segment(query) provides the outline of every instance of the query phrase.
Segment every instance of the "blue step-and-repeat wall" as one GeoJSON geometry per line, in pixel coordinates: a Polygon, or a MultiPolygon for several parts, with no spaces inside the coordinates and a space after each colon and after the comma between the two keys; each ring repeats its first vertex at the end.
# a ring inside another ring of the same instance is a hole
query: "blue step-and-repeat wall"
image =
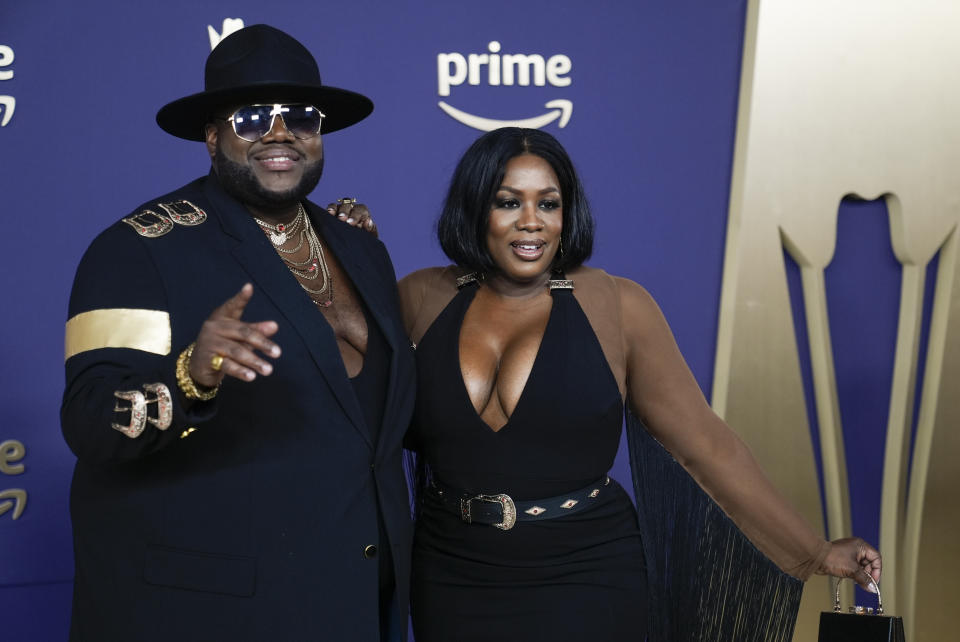
{"type": "MultiPolygon", "coordinates": [[[[434,239],[434,225],[451,172],[460,154],[490,121],[524,122],[557,135],[579,167],[596,218],[598,235],[592,265],[642,283],[658,301],[697,380],[709,398],[713,388],[745,38],[750,32],[748,0],[556,1],[417,2],[187,1],[155,2],[38,0],[0,5],[0,435],[0,640],[58,640],[67,636],[73,568],[68,496],[74,458],[61,439],[58,412],[63,386],[63,332],[70,286],[79,257],[96,234],[140,203],[207,172],[210,162],[202,145],[170,137],[153,120],[160,105],[202,89],[204,61],[217,37],[240,24],[269,23],[291,33],[316,54],[325,83],[362,92],[373,99],[376,111],[360,125],[325,137],[326,173],[311,198],[323,204],[347,195],[368,203],[400,276],[424,266],[447,263],[434,239]]],[[[827,270],[827,296],[844,435],[853,531],[874,543],[879,540],[882,472],[901,282],[883,201],[843,201],[840,194],[836,259],[827,270]]],[[[807,383],[807,413],[815,417],[797,266],[785,252],[783,264],[798,319],[797,350],[807,383]]],[[[614,476],[629,480],[626,458],[619,456],[614,476]]],[[[818,454],[819,436],[812,428],[809,441],[818,454]]]]}

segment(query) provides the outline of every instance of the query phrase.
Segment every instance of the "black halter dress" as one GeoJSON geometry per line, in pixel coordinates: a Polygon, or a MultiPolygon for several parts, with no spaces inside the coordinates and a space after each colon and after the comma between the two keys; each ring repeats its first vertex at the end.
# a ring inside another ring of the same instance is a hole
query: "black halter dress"
{"type": "MultiPolygon", "coordinates": [[[[636,512],[630,498],[615,481],[587,509],[550,519],[518,522],[507,532],[487,524],[467,523],[426,494],[416,528],[413,564],[412,612],[416,642],[502,640],[643,641],[646,622],[646,577],[636,512]]],[[[459,330],[478,286],[474,283],[461,289],[428,330],[417,349],[418,397],[411,437],[438,483],[473,493],[506,493],[518,501],[553,497],[585,487],[604,477],[614,461],[622,428],[623,406],[618,387],[592,328],[570,290],[554,289],[551,313],[529,378],[509,422],[499,431],[492,430],[476,413],[464,385],[459,360],[459,330]]]]}

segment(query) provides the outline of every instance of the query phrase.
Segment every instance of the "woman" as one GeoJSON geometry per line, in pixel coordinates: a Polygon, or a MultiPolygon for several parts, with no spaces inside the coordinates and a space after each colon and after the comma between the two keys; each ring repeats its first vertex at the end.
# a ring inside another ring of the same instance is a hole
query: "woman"
{"type": "Polygon", "coordinates": [[[440,246],[456,266],[419,270],[400,281],[400,294],[406,328],[418,354],[418,401],[409,438],[431,473],[417,521],[412,602],[415,640],[644,640],[648,599],[642,543],[634,505],[619,485],[606,477],[618,447],[624,408],[637,417],[763,552],[785,572],[802,580],[814,573],[851,577],[866,588],[880,576],[880,554],[859,538],[825,542],[769,483],[743,443],[711,410],[681,356],[665,320],[651,296],[637,283],[582,265],[591,254],[593,223],[580,183],[566,152],[552,136],[538,130],[507,128],[485,134],[468,149],[456,168],[438,227],[440,246]]]}

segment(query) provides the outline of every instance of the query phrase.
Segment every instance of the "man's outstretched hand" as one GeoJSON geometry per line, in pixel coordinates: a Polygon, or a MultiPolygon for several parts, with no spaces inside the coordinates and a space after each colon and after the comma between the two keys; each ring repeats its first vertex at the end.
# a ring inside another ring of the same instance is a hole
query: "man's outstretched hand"
{"type": "Polygon", "coordinates": [[[247,282],[239,292],[214,310],[201,327],[190,362],[190,375],[197,384],[210,388],[216,387],[226,375],[245,381],[253,381],[258,374],[265,376],[270,375],[274,367],[259,354],[276,360],[281,354],[280,347],[269,338],[279,330],[275,321],[245,322],[240,319],[253,294],[253,286],[247,282]],[[223,358],[219,369],[215,368],[217,355],[223,358]]]}

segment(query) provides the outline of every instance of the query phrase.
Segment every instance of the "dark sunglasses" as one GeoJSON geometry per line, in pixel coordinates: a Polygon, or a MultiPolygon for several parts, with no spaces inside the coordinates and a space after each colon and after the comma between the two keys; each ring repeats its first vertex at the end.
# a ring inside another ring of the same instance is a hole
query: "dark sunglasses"
{"type": "Polygon", "coordinates": [[[239,138],[249,142],[256,142],[272,130],[275,117],[280,117],[286,129],[297,139],[307,139],[317,136],[320,132],[322,121],[325,115],[315,106],[307,104],[254,104],[240,107],[230,117],[220,119],[231,122],[235,133],[239,138]]]}

